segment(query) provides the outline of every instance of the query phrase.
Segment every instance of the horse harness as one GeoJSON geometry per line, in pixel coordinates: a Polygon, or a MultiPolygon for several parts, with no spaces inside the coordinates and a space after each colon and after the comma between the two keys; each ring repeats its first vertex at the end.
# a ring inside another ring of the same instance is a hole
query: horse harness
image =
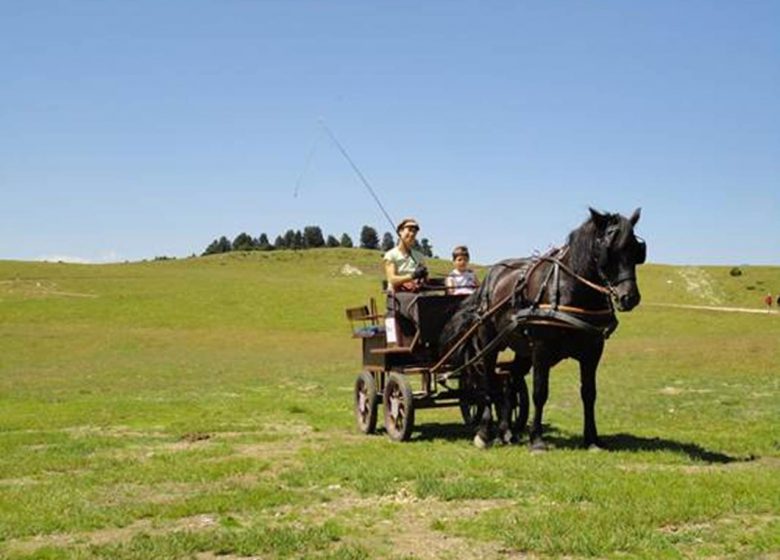
{"type": "MultiPolygon", "coordinates": [[[[568,250],[568,245],[562,248],[555,248],[543,255],[533,259],[531,263],[525,262],[521,265],[500,262],[499,266],[521,270],[510,293],[490,308],[486,293],[480,305],[482,312],[478,314],[477,321],[453,344],[449,350],[430,370],[434,372],[441,368],[460,345],[466,340],[489,318],[510,302],[516,312],[512,313],[508,322],[494,338],[472,358],[455,370],[447,374],[447,378],[455,376],[498,348],[510,333],[521,327],[540,325],[574,329],[605,338],[609,337],[617,327],[618,323],[612,302],[613,287],[597,284],[581,276],[561,261],[568,250]],[[601,309],[586,309],[560,304],[560,282],[561,270],[581,283],[606,296],[607,306],[601,309]],[[531,299],[524,297],[524,292],[528,285],[528,279],[544,263],[551,264],[535,296],[531,299]],[[549,304],[540,303],[547,289],[549,304]],[[517,309],[518,307],[529,300],[530,305],[517,309]]],[[[599,254],[599,273],[606,284],[606,277],[602,270],[602,262],[614,235],[609,230],[599,254]]],[[[626,277],[617,279],[616,284],[631,279],[626,277]]]]}

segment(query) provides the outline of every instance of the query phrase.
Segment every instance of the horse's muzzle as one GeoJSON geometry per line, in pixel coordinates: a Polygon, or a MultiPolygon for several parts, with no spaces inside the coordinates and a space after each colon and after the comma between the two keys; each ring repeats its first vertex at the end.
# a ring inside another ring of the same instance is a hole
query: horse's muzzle
{"type": "Polygon", "coordinates": [[[629,311],[636,307],[639,303],[641,299],[640,293],[636,290],[631,291],[623,294],[618,295],[617,300],[617,306],[619,311],[629,311]]]}

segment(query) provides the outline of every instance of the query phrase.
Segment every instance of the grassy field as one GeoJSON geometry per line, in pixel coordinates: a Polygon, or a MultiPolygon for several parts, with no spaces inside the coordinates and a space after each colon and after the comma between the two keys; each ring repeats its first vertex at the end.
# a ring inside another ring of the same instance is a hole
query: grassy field
{"type": "MultiPolygon", "coordinates": [[[[532,456],[525,445],[476,450],[455,409],[420,411],[412,442],[394,445],[386,437],[357,434],[352,415],[352,385],[360,367],[358,342],[352,340],[342,310],[380,296],[378,254],[356,249],[300,252],[233,254],[196,259],[94,266],[0,261],[0,558],[22,558],[474,558],[555,557],[780,558],[780,314],[743,314],[662,307],[662,303],[760,308],[766,291],[780,292],[780,267],[742,267],[743,276],[730,276],[728,267],[677,267],[646,265],[639,271],[644,304],[621,318],[621,326],[609,342],[599,373],[598,424],[610,452],[592,453],[579,449],[582,417],[576,365],[568,362],[554,370],[546,419],[553,451],[532,456]],[[345,263],[362,269],[363,276],[341,275],[345,263]]],[[[444,273],[444,261],[431,267],[444,273]]]]}

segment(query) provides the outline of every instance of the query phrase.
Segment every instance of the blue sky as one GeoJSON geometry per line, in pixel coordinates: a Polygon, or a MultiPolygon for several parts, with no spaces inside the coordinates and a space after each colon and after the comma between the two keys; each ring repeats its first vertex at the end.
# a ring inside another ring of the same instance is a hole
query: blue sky
{"type": "Polygon", "coordinates": [[[648,240],[649,261],[679,264],[780,264],[780,2],[654,2],[268,1],[5,1],[0,4],[0,259],[66,258],[97,262],[199,254],[214,237],[266,233],[273,238],[287,229],[315,225],[338,236],[347,231],[355,240],[363,223],[388,231],[386,220],[345,160],[317,127],[321,117],[340,139],[395,219],[416,216],[438,254],[447,255],[454,244],[469,244],[474,261],[485,263],[558,245],[587,215],[588,206],[626,214],[643,207],[638,232],[648,240]]]}

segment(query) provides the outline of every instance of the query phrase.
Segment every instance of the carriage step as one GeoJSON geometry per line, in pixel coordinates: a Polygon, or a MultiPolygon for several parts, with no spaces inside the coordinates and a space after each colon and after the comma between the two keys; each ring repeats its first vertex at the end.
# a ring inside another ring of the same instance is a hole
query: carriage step
{"type": "Polygon", "coordinates": [[[371,349],[370,352],[371,354],[382,355],[389,354],[393,354],[412,353],[412,347],[391,347],[389,348],[381,348],[371,349]]]}
{"type": "Polygon", "coordinates": [[[405,367],[404,366],[403,373],[408,374],[425,374],[430,372],[430,368],[428,367],[405,367]]]}

